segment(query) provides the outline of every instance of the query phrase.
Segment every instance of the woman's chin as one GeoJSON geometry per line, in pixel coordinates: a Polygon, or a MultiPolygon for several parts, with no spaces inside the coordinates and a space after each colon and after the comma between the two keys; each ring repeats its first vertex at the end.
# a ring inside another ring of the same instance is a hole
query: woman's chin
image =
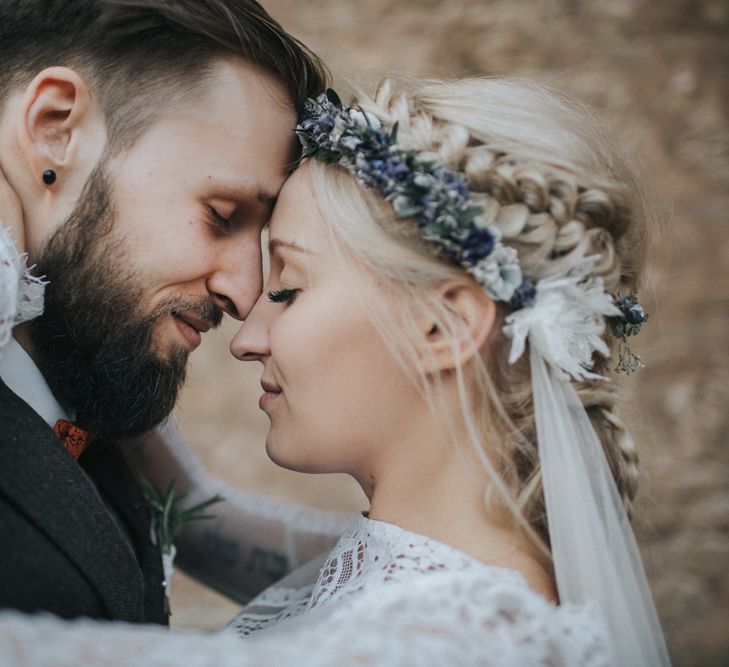
{"type": "Polygon", "coordinates": [[[278,466],[282,468],[298,472],[306,472],[301,461],[301,452],[291,451],[291,448],[280,442],[269,432],[266,442],[266,452],[270,460],[278,466]]]}
{"type": "Polygon", "coordinates": [[[294,444],[282,442],[269,432],[266,442],[265,450],[270,460],[279,467],[296,472],[314,474],[336,472],[323,465],[303,449],[294,444]]]}

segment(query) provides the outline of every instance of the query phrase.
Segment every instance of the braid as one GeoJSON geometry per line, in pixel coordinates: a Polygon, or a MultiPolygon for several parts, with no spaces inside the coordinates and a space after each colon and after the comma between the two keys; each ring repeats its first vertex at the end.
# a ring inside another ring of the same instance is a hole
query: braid
{"type": "MultiPolygon", "coordinates": [[[[583,109],[537,87],[506,80],[467,80],[453,83],[436,82],[404,86],[385,80],[371,99],[363,95],[358,104],[388,126],[398,125],[398,143],[424,161],[431,161],[458,173],[468,186],[472,199],[483,207],[482,217],[501,231],[505,243],[517,251],[522,272],[531,281],[564,276],[589,257],[596,257],[590,275],[601,278],[607,291],[635,291],[644,249],[640,199],[630,172],[617,157],[597,124],[583,109]]],[[[478,362],[467,369],[474,374],[472,386],[479,388],[478,400],[463,408],[511,495],[529,526],[548,544],[548,530],[539,459],[529,360],[526,354],[512,364],[507,363],[511,342],[501,331],[509,306],[497,304],[498,320],[478,362]]],[[[625,507],[629,513],[638,487],[637,449],[617,415],[617,389],[608,382],[586,381],[574,385],[600,440],[625,507]]],[[[387,275],[412,296],[402,309],[412,311],[418,287],[433,284],[434,277],[447,275],[454,268],[436,257],[411,226],[390,219],[387,209],[377,208],[373,220],[385,220],[380,231],[412,253],[387,275]]],[[[392,261],[386,254],[379,265],[372,254],[372,266],[383,276],[392,261]]],[[[607,373],[611,359],[594,358],[596,373],[607,373]]],[[[607,329],[604,338],[610,350],[616,345],[607,329]]]]}
{"type": "MultiPolygon", "coordinates": [[[[488,119],[477,127],[469,127],[466,121],[484,114],[474,105],[474,115],[451,112],[443,105],[452,99],[454,93],[436,94],[397,92],[389,81],[380,86],[369,108],[389,124],[398,123],[398,140],[409,149],[417,151],[421,160],[430,159],[462,174],[475,200],[483,205],[485,218],[499,228],[507,244],[517,249],[523,273],[532,280],[565,275],[587,257],[597,256],[591,275],[602,278],[607,291],[616,291],[631,282],[624,264],[641,263],[626,256],[643,248],[615,247],[630,226],[631,204],[623,187],[613,176],[614,160],[596,175],[594,156],[588,169],[529,156],[525,150],[508,150],[504,137],[493,136],[488,119]]],[[[490,414],[502,415],[500,469],[511,488],[525,517],[546,542],[548,535],[536,440],[536,431],[527,354],[514,365],[507,364],[508,342],[496,333],[487,362],[490,375],[485,380],[492,390],[484,408],[490,414]]],[[[589,380],[575,387],[600,439],[624,505],[630,514],[638,483],[638,459],[636,447],[616,413],[616,387],[589,380]]],[[[569,112],[566,121],[585,123],[584,115],[569,112]]],[[[596,359],[596,369],[605,370],[609,361],[596,359]]],[[[484,427],[494,429],[493,417],[483,419],[484,427]]],[[[505,132],[515,132],[515,125],[509,125],[505,132]]],[[[614,344],[607,332],[608,345],[614,344]]]]}

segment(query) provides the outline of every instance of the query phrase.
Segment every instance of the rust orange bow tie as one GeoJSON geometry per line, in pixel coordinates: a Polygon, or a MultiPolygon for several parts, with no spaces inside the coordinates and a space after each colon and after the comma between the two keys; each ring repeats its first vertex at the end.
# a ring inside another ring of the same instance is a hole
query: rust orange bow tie
{"type": "Polygon", "coordinates": [[[94,434],[78,427],[72,423],[63,419],[58,419],[54,427],[54,431],[57,436],[63,443],[69,454],[77,461],[91,443],[94,437],[94,434]]]}

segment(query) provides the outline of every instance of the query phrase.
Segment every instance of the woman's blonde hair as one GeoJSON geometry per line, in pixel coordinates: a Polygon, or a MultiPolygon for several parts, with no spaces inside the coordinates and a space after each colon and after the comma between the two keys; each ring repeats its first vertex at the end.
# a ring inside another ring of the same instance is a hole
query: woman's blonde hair
{"type": "MultiPolygon", "coordinates": [[[[431,160],[456,172],[467,182],[473,200],[483,205],[485,219],[501,229],[504,243],[517,249],[524,276],[532,280],[565,274],[586,256],[598,255],[591,275],[602,277],[607,292],[635,293],[645,252],[645,219],[640,192],[630,171],[600,127],[585,109],[533,83],[495,78],[400,83],[384,80],[373,97],[361,96],[357,104],[389,126],[398,123],[398,143],[422,160],[431,160]]],[[[397,219],[392,207],[339,166],[308,161],[306,165],[326,225],[338,249],[351,261],[366,269],[394,298],[373,303],[373,318],[407,370],[418,369],[422,351],[416,347],[418,318],[427,311],[443,332],[457,326],[433,289],[464,271],[442,259],[422,238],[414,221],[397,219]]],[[[462,417],[479,456],[497,483],[489,505],[510,506],[531,534],[548,546],[548,530],[541,480],[528,354],[513,364],[507,363],[510,341],[501,331],[509,307],[501,304],[491,337],[474,361],[457,370],[462,417]]],[[[614,383],[587,380],[575,386],[600,439],[626,509],[630,512],[638,481],[637,450],[615,411],[617,399],[614,383]]],[[[437,400],[436,384],[422,372],[413,375],[435,407],[437,400]]],[[[614,361],[595,357],[595,370],[605,375],[614,361]]],[[[454,425],[457,419],[445,409],[443,413],[454,425]]],[[[612,350],[615,344],[607,330],[605,336],[612,350]]]]}

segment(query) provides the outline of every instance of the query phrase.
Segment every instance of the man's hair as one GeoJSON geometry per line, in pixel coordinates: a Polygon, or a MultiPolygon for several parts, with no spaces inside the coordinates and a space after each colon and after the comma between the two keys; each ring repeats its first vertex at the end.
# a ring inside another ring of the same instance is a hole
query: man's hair
{"type": "MultiPolygon", "coordinates": [[[[280,27],[255,0],[1,0],[0,5],[0,109],[11,91],[29,83],[45,66],[64,65],[77,69],[88,81],[93,95],[106,115],[111,151],[130,146],[166,105],[187,98],[196,91],[219,60],[228,57],[238,57],[268,71],[283,85],[297,113],[306,98],[315,96],[326,87],[328,72],[319,58],[280,27]]],[[[241,112],[231,108],[231,114],[241,112]]]]}

